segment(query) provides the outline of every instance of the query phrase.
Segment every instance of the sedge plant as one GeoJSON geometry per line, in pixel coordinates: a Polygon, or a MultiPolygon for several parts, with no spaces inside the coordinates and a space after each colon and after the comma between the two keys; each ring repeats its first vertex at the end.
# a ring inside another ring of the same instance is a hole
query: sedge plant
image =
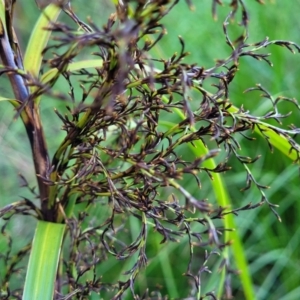
{"type": "MultiPolygon", "coordinates": [[[[260,157],[248,157],[242,153],[239,140],[246,139],[254,144],[266,140],[271,151],[274,147],[298,163],[300,149],[294,138],[300,131],[294,126],[284,127],[280,120],[288,116],[280,113],[277,103],[286,102],[293,103],[296,111],[300,108],[297,100],[285,97],[275,97],[261,85],[249,88],[246,92],[259,91],[272,105],[272,110],[263,115],[254,115],[242,107],[237,107],[229,92],[239,68],[240,60],[246,57],[271,63],[264,49],[272,44],[298,53],[300,48],[293,42],[266,39],[248,44],[248,12],[243,1],[232,1],[230,13],[223,23],[225,40],[232,52],[229,56],[219,60],[210,68],[201,67],[201,62],[190,64],[183,62],[187,55],[184,37],[178,37],[179,51],[167,59],[157,55],[157,48],[165,36],[164,17],[172,12],[179,0],[127,1],[111,1],[112,12],[103,27],[91,19],[86,23],[81,20],[68,2],[55,1],[40,5],[43,9],[32,31],[26,50],[22,55],[14,27],[14,9],[18,2],[1,0],[0,5],[0,38],[1,74],[8,77],[14,98],[2,95],[0,100],[11,104],[17,119],[22,121],[30,144],[37,188],[21,176],[23,184],[30,191],[32,198],[24,197],[3,207],[0,214],[4,221],[1,234],[7,237],[8,249],[3,258],[5,270],[1,279],[1,299],[164,299],[230,299],[236,293],[230,282],[233,276],[238,278],[245,299],[257,299],[235,216],[266,204],[280,221],[275,205],[268,200],[263,186],[250,171],[260,157]],[[241,165],[247,175],[244,190],[252,188],[259,192],[260,197],[241,207],[233,207],[223,178],[231,169],[232,160],[241,165]],[[12,237],[8,237],[7,223],[21,215],[37,219],[33,241],[15,253],[11,252],[12,237]],[[64,135],[53,154],[49,152],[41,110],[42,103],[56,99],[62,103],[59,109],[53,108],[64,135]],[[171,250],[179,245],[184,254],[180,259],[186,262],[186,267],[181,273],[181,279],[188,288],[182,290],[176,280],[166,278],[175,271],[171,250]],[[11,285],[20,270],[16,266],[29,255],[25,276],[18,287],[11,285]],[[150,273],[157,260],[161,266],[165,287],[150,282],[158,276],[158,272],[150,273]],[[240,16],[240,35],[233,41],[227,29],[240,16]],[[73,25],[57,21],[62,11],[73,21],[73,25]],[[215,194],[209,198],[202,191],[202,186],[210,186],[215,194]],[[164,243],[172,246],[163,249],[164,243]]],[[[214,14],[219,1],[211,0],[214,14]]],[[[193,7],[191,1],[186,1],[189,8],[193,7]]]]}

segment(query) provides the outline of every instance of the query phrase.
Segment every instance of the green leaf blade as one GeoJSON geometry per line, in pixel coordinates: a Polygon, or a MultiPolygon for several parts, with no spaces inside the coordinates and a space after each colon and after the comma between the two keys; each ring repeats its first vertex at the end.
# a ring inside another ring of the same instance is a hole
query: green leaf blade
{"type": "MultiPolygon", "coordinates": [[[[235,223],[234,217],[231,213],[224,216],[224,226],[226,229],[230,229],[233,231],[225,231],[225,242],[233,242],[231,247],[237,269],[241,271],[240,278],[243,290],[244,295],[246,300],[255,300],[256,298],[249,268],[246,257],[245,251],[235,223]]],[[[213,188],[214,193],[216,197],[218,204],[223,207],[231,207],[231,201],[224,182],[223,181],[222,176],[218,173],[211,173],[212,177],[211,183],[213,188]]],[[[189,144],[191,151],[198,157],[208,154],[208,150],[200,139],[196,141],[193,141],[194,145],[189,144]]],[[[216,166],[215,162],[212,158],[204,161],[203,166],[213,170],[216,166]]],[[[225,276],[223,276],[222,281],[219,287],[218,296],[221,296],[223,292],[225,281],[225,276]]],[[[186,118],[183,113],[183,112],[178,109],[175,109],[176,114],[182,119],[186,118]]],[[[225,259],[229,259],[229,249],[230,248],[226,247],[223,255],[225,259]]],[[[195,130],[193,127],[191,130],[195,130]]]]}
{"type": "Polygon", "coordinates": [[[52,31],[46,29],[51,23],[56,21],[61,11],[60,7],[54,4],[50,4],[46,8],[41,14],[33,30],[27,46],[27,48],[24,57],[24,66],[25,70],[29,72],[33,76],[37,78],[39,74],[41,66],[42,59],[43,57],[42,53],[48,42],[52,31]]]}
{"type": "Polygon", "coordinates": [[[46,300],[52,300],[53,298],[55,277],[56,277],[59,259],[65,228],[65,224],[51,223],[50,222],[38,221],[31,252],[26,277],[23,296],[22,300],[37,300],[41,299],[46,300]]]}

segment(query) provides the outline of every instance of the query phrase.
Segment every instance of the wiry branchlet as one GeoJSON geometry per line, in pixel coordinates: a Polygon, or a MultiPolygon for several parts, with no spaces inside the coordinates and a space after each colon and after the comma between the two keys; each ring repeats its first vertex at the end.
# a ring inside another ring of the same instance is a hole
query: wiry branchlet
{"type": "MultiPolygon", "coordinates": [[[[192,279],[192,285],[199,294],[203,274],[211,272],[210,262],[215,255],[219,255],[232,242],[224,240],[224,232],[230,229],[218,224],[229,213],[235,214],[258,207],[266,202],[278,218],[274,205],[268,201],[264,191],[267,187],[259,183],[252,174],[249,167],[261,157],[249,157],[240,153],[241,148],[237,136],[243,136],[253,143],[252,130],[258,128],[269,144],[265,121],[274,120],[280,122],[289,115],[279,113],[278,102],[291,101],[300,110],[297,100],[281,97],[274,99],[269,92],[259,85],[246,91],[260,90],[272,105],[272,111],[262,116],[253,116],[242,107],[236,111],[232,110],[230,88],[238,71],[239,62],[245,56],[270,63],[269,54],[259,52],[271,44],[283,46],[291,51],[300,50],[299,46],[290,42],[265,40],[259,43],[247,44],[249,16],[243,1],[231,1],[232,12],[225,21],[223,27],[226,41],[232,51],[229,57],[217,61],[215,66],[205,69],[197,64],[186,64],[183,59],[188,55],[183,38],[179,37],[180,50],[168,59],[154,58],[148,53],[164,36],[166,32],[161,20],[179,1],[159,0],[155,1],[119,1],[116,10],[101,29],[94,23],[83,27],[83,32],[61,23],[50,24],[55,37],[52,45],[44,50],[45,54],[55,51],[51,58],[44,61],[45,67],[58,69],[58,75],[65,77],[70,92],[60,96],[67,104],[67,114],[54,110],[66,135],[54,155],[47,171],[40,176],[51,192],[53,206],[57,208],[56,221],[68,223],[70,251],[63,261],[67,276],[57,282],[56,299],[81,298],[93,291],[112,290],[111,299],[121,299],[122,294],[129,288],[134,299],[140,299],[134,288],[134,283],[140,272],[147,264],[147,234],[151,231],[161,236],[161,243],[178,242],[187,236],[190,255],[187,269],[184,275],[192,279]],[[201,181],[212,180],[215,174],[228,172],[232,169],[228,162],[230,158],[234,158],[245,168],[246,180],[244,191],[254,186],[260,191],[261,199],[255,204],[250,203],[240,208],[219,207],[213,199],[207,199],[201,189],[201,181]],[[121,262],[135,255],[135,263],[125,274],[127,279],[114,284],[107,284],[97,273],[97,266],[111,256],[121,262]],[[90,51],[91,57],[103,60],[95,70],[85,69],[70,71],[67,67],[85,51],[90,51]],[[227,29],[230,18],[234,18],[239,8],[242,14],[241,24],[243,31],[239,38],[232,42],[227,29]],[[137,219],[140,225],[138,236],[129,243],[124,240],[125,224],[131,218],[137,219]],[[208,150],[206,154],[188,157],[182,154],[182,148],[194,149],[199,145],[208,150]],[[70,216],[58,213],[58,205],[65,212],[74,203],[87,210],[70,216]],[[201,266],[193,267],[195,247],[206,252],[201,266]],[[224,159],[213,168],[206,167],[208,161],[219,157],[220,152],[224,153],[224,159]],[[196,192],[184,187],[184,180],[194,180],[198,188],[196,192]],[[90,207],[100,207],[99,217],[87,212],[90,207]],[[65,286],[69,290],[69,295],[62,295],[65,286]],[[91,280],[86,280],[86,273],[93,275],[91,280]],[[207,79],[214,82],[206,89],[207,79]]],[[[1,214],[34,212],[38,218],[43,218],[43,209],[38,210],[28,199],[1,209],[1,214]]],[[[300,152],[292,136],[300,133],[298,128],[279,129],[269,125],[271,129],[279,135],[285,136],[291,145],[291,151],[300,152]]],[[[35,98],[44,93],[52,93],[57,76],[46,84],[30,81],[36,87],[35,98]]],[[[234,272],[228,260],[224,258],[220,266],[226,273],[226,295],[231,296],[230,277],[234,272]]],[[[213,13],[222,2],[213,0],[213,13]]],[[[213,292],[207,292],[203,297],[217,298],[213,292]]]]}

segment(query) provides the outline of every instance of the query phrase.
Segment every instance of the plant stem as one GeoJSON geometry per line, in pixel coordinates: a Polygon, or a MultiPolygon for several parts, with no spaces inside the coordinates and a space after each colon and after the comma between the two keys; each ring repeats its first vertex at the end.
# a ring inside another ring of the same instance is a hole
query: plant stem
{"type": "Polygon", "coordinates": [[[7,69],[7,73],[16,99],[19,103],[18,109],[21,117],[26,129],[27,135],[29,139],[32,151],[36,175],[39,188],[41,203],[44,219],[51,221],[53,221],[54,217],[47,203],[49,191],[48,187],[44,182],[43,178],[46,176],[49,160],[46,143],[40,119],[38,108],[34,104],[30,96],[26,83],[26,79],[19,74],[18,70],[22,68],[22,59],[19,52],[14,51],[18,44],[15,35],[11,36],[9,34],[13,32],[13,28],[5,28],[8,26],[12,26],[12,21],[7,8],[2,4],[0,8],[1,12],[0,27],[0,56],[4,65],[7,69]]]}

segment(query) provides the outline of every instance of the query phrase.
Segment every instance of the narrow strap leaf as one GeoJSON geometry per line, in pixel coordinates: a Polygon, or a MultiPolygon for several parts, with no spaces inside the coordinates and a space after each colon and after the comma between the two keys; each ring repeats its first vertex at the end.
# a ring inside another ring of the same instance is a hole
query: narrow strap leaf
{"type": "Polygon", "coordinates": [[[25,70],[35,77],[38,77],[40,70],[43,54],[42,56],[42,52],[46,46],[49,40],[52,31],[47,29],[51,23],[56,21],[61,11],[60,7],[54,4],[50,4],[46,8],[41,14],[33,30],[27,46],[27,48],[24,57],[24,66],[25,70]]]}
{"type": "Polygon", "coordinates": [[[34,238],[27,271],[23,296],[22,300],[41,300],[39,299],[48,300],[53,300],[54,285],[59,259],[63,237],[65,230],[65,224],[60,224],[42,221],[38,221],[37,227],[34,238]]]}

